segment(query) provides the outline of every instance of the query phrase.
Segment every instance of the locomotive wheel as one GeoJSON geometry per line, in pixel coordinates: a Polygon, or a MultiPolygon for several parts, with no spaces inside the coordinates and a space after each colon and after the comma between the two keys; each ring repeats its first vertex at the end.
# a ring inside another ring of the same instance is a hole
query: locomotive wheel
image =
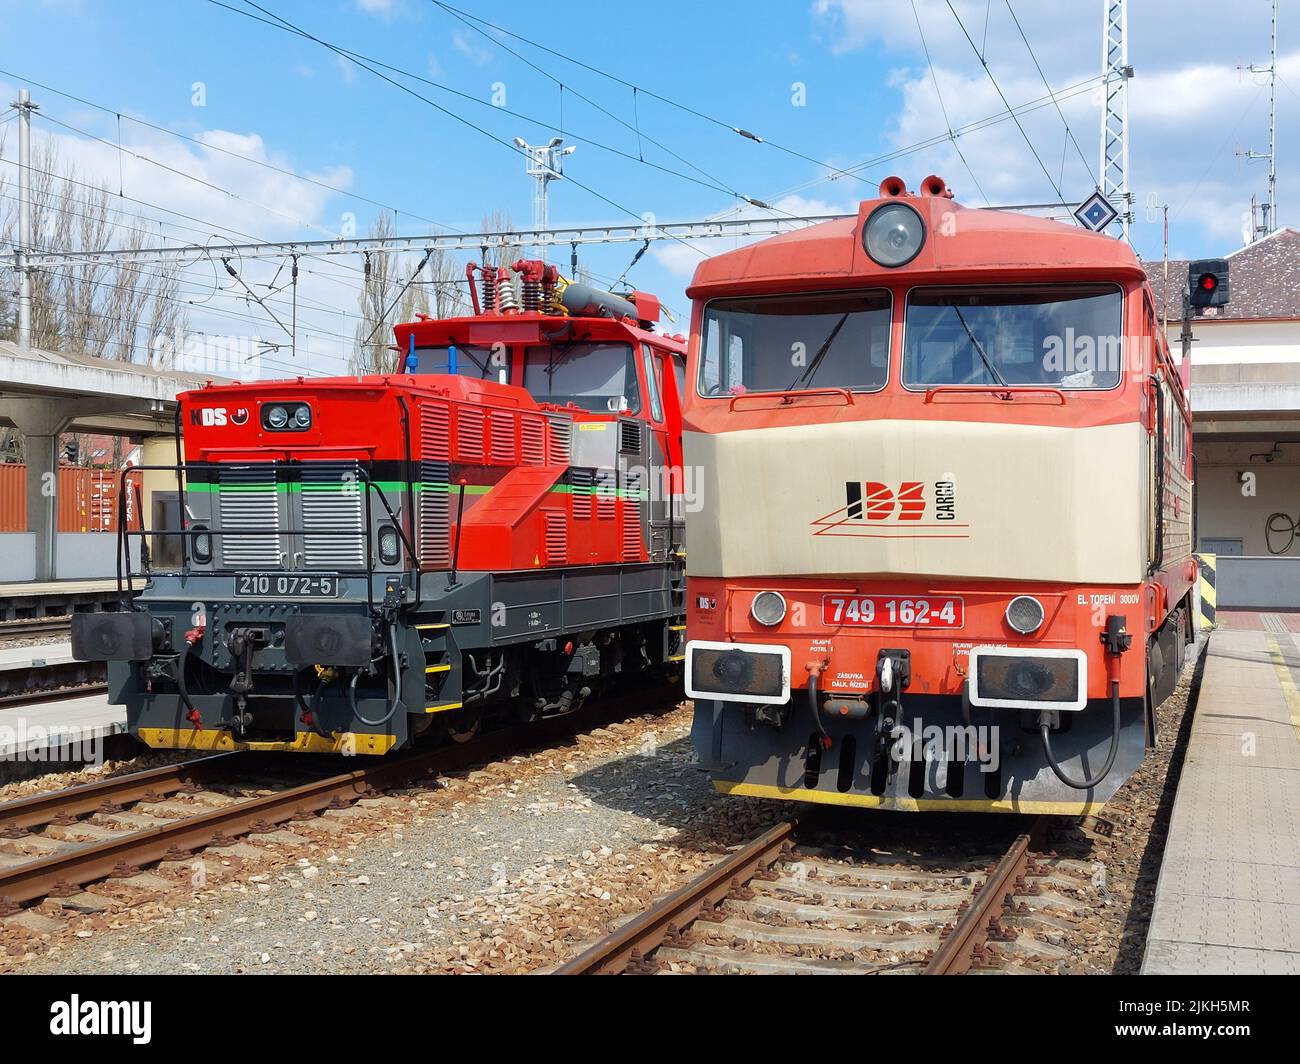
{"type": "Polygon", "coordinates": [[[451,742],[462,744],[470,741],[476,737],[481,730],[483,719],[481,711],[472,709],[464,709],[448,714],[449,719],[443,722],[443,732],[451,742]]]}

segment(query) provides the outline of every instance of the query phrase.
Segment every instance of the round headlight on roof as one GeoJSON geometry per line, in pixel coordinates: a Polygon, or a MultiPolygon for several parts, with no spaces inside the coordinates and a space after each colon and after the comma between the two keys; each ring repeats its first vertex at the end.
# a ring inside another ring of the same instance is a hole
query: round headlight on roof
{"type": "Polygon", "coordinates": [[[289,420],[289,415],[287,409],[282,406],[277,405],[269,408],[266,413],[266,423],[270,428],[277,429],[281,429],[285,428],[289,420]]]}
{"type": "Polygon", "coordinates": [[[913,207],[901,202],[891,202],[878,207],[869,217],[865,225],[862,238],[864,248],[873,261],[882,266],[891,268],[905,265],[914,259],[924,244],[926,236],[924,223],[919,213],[913,207]]]}
{"type": "Polygon", "coordinates": [[[1025,635],[1031,634],[1040,628],[1045,617],[1043,605],[1030,595],[1016,596],[1008,605],[1005,614],[1008,625],[1018,632],[1025,635]]]}
{"type": "Polygon", "coordinates": [[[782,595],[773,591],[762,591],[755,596],[751,606],[751,614],[758,623],[769,627],[779,624],[785,617],[787,610],[786,602],[782,595]]]}

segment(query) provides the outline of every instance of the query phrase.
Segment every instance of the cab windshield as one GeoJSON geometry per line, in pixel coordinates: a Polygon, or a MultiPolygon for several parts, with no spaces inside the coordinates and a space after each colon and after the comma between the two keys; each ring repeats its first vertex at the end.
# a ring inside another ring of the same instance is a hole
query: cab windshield
{"type": "Polygon", "coordinates": [[[917,389],[946,385],[989,386],[1046,386],[1065,390],[1104,389],[1118,385],[1121,371],[1122,297],[1118,287],[1106,284],[1077,284],[1045,287],[943,288],[913,290],[908,297],[904,338],[903,385],[917,389]]]}
{"type": "Polygon", "coordinates": [[[884,386],[888,373],[891,308],[890,294],[886,291],[859,292],[712,300],[705,309],[699,391],[705,397],[737,395],[749,392],[788,392],[833,387],[874,392],[884,386]]]}
{"type": "Polygon", "coordinates": [[[483,380],[498,380],[502,371],[508,371],[509,348],[502,346],[494,365],[492,348],[482,346],[454,344],[454,359],[452,353],[453,344],[416,347],[417,367],[414,372],[425,374],[451,374],[483,380]]]}
{"type": "Polygon", "coordinates": [[[632,344],[605,342],[578,342],[528,347],[525,353],[523,386],[536,400],[561,405],[572,404],[592,412],[611,412],[638,413],[642,404],[632,344]]]}

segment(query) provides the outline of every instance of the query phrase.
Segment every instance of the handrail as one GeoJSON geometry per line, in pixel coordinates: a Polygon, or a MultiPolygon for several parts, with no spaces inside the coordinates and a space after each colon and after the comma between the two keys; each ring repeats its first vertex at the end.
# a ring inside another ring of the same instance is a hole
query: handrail
{"type": "Polygon", "coordinates": [[[1032,395],[1037,394],[1053,396],[1060,401],[1060,405],[1065,406],[1067,399],[1063,390],[1049,386],[1019,385],[1002,386],[998,385],[935,385],[927,388],[923,402],[930,405],[937,396],[944,394],[968,394],[993,397],[1001,401],[1011,401],[1018,395],[1032,395]]]}
{"type": "MultiPolygon", "coordinates": [[[[407,571],[413,578],[411,586],[417,593],[422,572],[413,541],[397,518],[388,501],[370,475],[356,460],[341,459],[313,462],[269,462],[272,471],[328,467],[337,467],[355,475],[365,486],[365,527],[362,531],[294,528],[267,530],[263,528],[154,528],[126,529],[124,521],[118,521],[117,581],[119,594],[125,590],[129,595],[134,593],[132,564],[129,547],[130,537],[163,536],[179,536],[182,544],[182,576],[190,576],[190,538],[201,534],[210,536],[245,535],[363,537],[365,545],[365,567],[358,569],[339,569],[340,575],[364,574],[366,578],[368,608],[374,612],[373,578],[375,574],[374,527],[371,493],[376,491],[382,507],[403,545],[409,564],[407,571]]],[[[152,471],[176,473],[178,478],[195,470],[224,471],[269,463],[235,462],[191,462],[178,465],[134,465],[118,470],[118,513],[124,513],[126,484],[130,475],[152,471]]],[[[187,489],[180,492],[180,510],[182,522],[188,522],[187,489]]],[[[226,573],[230,570],[213,568],[212,573],[226,573]]]]}
{"type": "Polygon", "coordinates": [[[817,395],[838,395],[844,397],[846,405],[853,406],[855,401],[851,390],[843,387],[828,386],[816,388],[782,391],[760,391],[740,393],[731,397],[728,406],[729,411],[735,411],[737,402],[746,399],[776,399],[780,405],[790,405],[800,398],[817,395]]]}

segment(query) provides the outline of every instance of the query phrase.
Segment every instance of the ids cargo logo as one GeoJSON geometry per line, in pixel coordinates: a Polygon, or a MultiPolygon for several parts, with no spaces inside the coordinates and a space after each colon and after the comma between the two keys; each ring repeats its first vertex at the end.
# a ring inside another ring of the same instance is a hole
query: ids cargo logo
{"type": "Polygon", "coordinates": [[[214,408],[196,408],[191,410],[190,415],[191,424],[195,426],[218,427],[230,424],[241,426],[248,422],[249,416],[249,409],[241,407],[232,412],[228,412],[223,406],[214,408]]]}
{"type": "Polygon", "coordinates": [[[953,481],[943,480],[932,483],[911,481],[889,484],[867,480],[846,482],[844,488],[845,506],[811,522],[813,535],[882,539],[969,538],[969,525],[959,521],[956,491],[953,481]]]}

